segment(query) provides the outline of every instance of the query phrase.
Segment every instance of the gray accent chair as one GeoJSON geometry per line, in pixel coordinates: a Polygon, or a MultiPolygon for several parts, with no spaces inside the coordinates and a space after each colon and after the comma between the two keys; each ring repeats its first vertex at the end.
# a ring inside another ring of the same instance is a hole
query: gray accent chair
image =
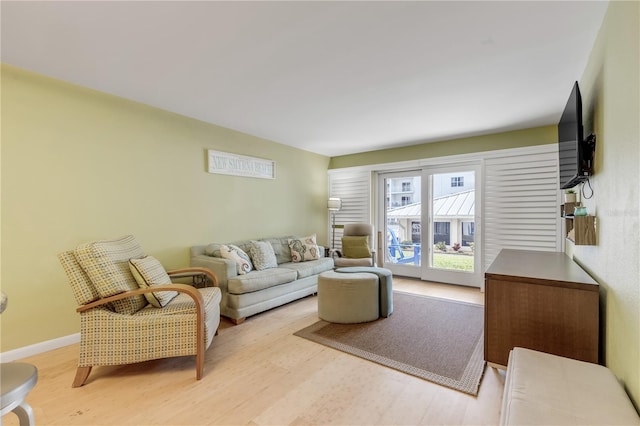
{"type": "Polygon", "coordinates": [[[353,223],[351,224],[345,224],[343,234],[343,251],[334,260],[335,266],[336,268],[361,266],[366,267],[366,266],[370,267],[375,266],[375,245],[373,225],[362,223],[353,223]],[[352,236],[367,236],[368,238],[369,249],[371,253],[371,257],[356,258],[352,258],[344,256],[344,237],[349,237],[352,236]]]}

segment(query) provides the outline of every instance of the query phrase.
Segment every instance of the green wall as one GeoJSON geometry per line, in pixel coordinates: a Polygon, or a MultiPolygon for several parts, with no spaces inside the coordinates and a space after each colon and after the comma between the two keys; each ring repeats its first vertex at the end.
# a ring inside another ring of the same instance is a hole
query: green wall
{"type": "Polygon", "coordinates": [[[569,247],[576,260],[595,276],[601,285],[601,322],[605,363],[623,383],[637,406],[640,407],[640,243],[640,179],[638,174],[640,156],[640,3],[615,1],[610,3],[587,66],[579,82],[583,101],[583,114],[585,118],[585,131],[595,131],[597,140],[594,175],[592,181],[594,197],[584,201],[590,214],[595,214],[597,219],[597,245],[569,247]]]}
{"type": "Polygon", "coordinates": [[[366,165],[389,163],[420,159],[505,149],[553,143],[557,143],[557,126],[553,125],[522,130],[436,142],[426,143],[399,148],[382,150],[342,156],[331,158],[330,168],[334,169],[366,165]]]}
{"type": "Polygon", "coordinates": [[[327,171],[329,158],[276,143],[3,65],[2,70],[1,232],[2,248],[1,287],[9,297],[9,307],[1,316],[2,352],[79,332],[79,320],[72,294],[56,254],[89,240],[114,238],[130,233],[135,235],[146,252],[159,258],[168,269],[189,266],[189,246],[211,242],[282,235],[318,233],[320,243],[327,243],[327,171]],[[277,162],[277,179],[269,180],[210,174],[206,172],[206,149],[266,158],[277,162]]]}

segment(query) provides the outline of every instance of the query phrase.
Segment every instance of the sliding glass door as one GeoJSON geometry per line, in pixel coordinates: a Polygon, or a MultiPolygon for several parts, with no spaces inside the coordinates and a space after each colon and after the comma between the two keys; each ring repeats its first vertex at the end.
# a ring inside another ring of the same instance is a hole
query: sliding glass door
{"type": "Polygon", "coordinates": [[[387,236],[380,241],[383,255],[382,266],[391,270],[398,275],[420,278],[424,280],[481,287],[482,275],[480,260],[480,232],[479,211],[480,201],[479,186],[479,166],[474,164],[458,165],[451,164],[446,166],[426,167],[419,170],[405,172],[383,173],[379,175],[379,191],[378,226],[387,236]]]}
{"type": "Polygon", "coordinates": [[[412,277],[420,277],[422,237],[422,207],[421,203],[422,191],[422,174],[420,170],[396,173],[385,173],[379,175],[379,183],[381,204],[378,209],[380,218],[379,227],[381,238],[381,248],[384,267],[392,270],[395,274],[412,277]]]}
{"type": "Polygon", "coordinates": [[[476,184],[479,168],[472,166],[452,166],[423,169],[423,180],[426,184],[423,192],[426,206],[424,218],[427,231],[423,237],[429,242],[425,246],[421,278],[425,280],[481,287],[482,275],[479,252],[480,244],[478,213],[480,204],[479,188],[476,184]]]}

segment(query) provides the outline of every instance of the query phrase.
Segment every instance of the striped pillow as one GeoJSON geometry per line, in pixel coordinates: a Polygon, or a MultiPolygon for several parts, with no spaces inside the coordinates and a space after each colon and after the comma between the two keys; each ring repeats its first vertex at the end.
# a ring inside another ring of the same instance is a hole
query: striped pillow
{"type": "MultiPolygon", "coordinates": [[[[151,256],[147,256],[139,259],[130,259],[129,262],[130,269],[140,288],[157,287],[161,287],[164,285],[171,284],[170,278],[163,267],[158,260],[151,256]]],[[[178,291],[160,291],[152,293],[145,293],[146,300],[154,306],[160,308],[168,304],[174,298],[178,295],[178,291]]]]}

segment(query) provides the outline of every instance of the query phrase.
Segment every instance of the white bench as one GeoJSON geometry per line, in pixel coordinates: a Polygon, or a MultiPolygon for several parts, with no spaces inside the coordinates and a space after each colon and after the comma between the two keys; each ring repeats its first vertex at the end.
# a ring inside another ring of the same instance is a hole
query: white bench
{"type": "Polygon", "coordinates": [[[500,425],[640,425],[640,418],[623,388],[609,369],[603,366],[521,348],[514,348],[510,353],[505,383],[500,425]]]}

